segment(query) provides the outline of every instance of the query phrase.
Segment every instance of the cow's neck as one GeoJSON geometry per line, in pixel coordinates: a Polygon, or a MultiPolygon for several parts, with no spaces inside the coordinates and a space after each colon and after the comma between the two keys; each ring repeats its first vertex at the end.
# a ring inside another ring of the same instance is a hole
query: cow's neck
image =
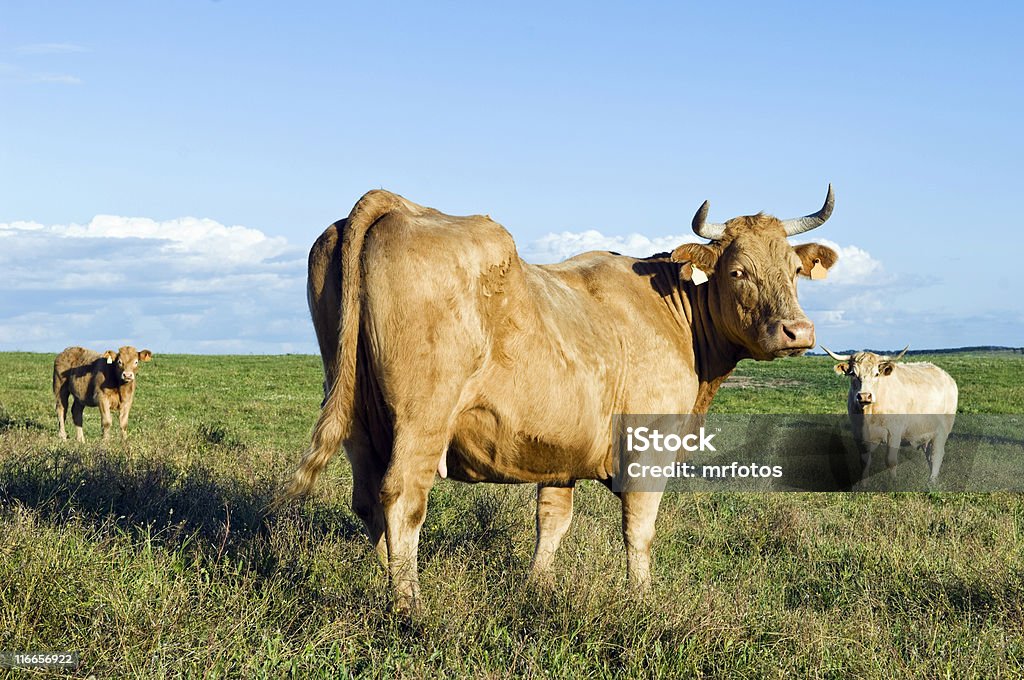
{"type": "Polygon", "coordinates": [[[118,376],[116,370],[107,370],[107,378],[105,382],[105,389],[116,391],[123,397],[133,393],[135,384],[134,381],[128,382],[122,381],[118,376]]]}
{"type": "Polygon", "coordinates": [[[720,332],[713,318],[709,297],[715,283],[713,279],[705,284],[697,286],[685,281],[680,281],[678,289],[685,312],[685,320],[691,329],[696,370],[699,383],[699,389],[693,409],[694,413],[705,413],[722,383],[726,380],[743,356],[743,350],[735,345],[720,332]]]}

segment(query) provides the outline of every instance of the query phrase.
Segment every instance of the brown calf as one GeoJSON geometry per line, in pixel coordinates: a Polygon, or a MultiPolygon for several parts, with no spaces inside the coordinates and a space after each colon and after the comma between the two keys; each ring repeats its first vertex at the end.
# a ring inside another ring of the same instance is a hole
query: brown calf
{"type": "Polygon", "coordinates": [[[104,440],[108,440],[112,419],[111,410],[119,410],[119,422],[123,438],[127,435],[127,423],[134,396],[137,374],[141,362],[148,362],[153,356],[149,349],[137,351],[135,347],[125,346],[116,351],[110,350],[102,354],[80,347],[69,347],[59,354],[54,361],[53,384],[60,438],[66,439],[65,421],[69,398],[73,395],[75,400],[71,408],[77,441],[84,441],[83,424],[84,406],[96,406],[100,409],[104,440]]]}

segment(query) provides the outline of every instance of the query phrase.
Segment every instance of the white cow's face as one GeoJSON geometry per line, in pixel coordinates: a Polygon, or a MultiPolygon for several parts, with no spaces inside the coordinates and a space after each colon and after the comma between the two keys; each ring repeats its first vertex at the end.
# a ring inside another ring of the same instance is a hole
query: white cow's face
{"type": "Polygon", "coordinates": [[[878,392],[886,377],[893,372],[895,364],[886,357],[869,352],[857,352],[848,360],[837,364],[834,368],[837,374],[850,376],[851,382],[849,397],[851,402],[863,409],[876,401],[878,392]]]}

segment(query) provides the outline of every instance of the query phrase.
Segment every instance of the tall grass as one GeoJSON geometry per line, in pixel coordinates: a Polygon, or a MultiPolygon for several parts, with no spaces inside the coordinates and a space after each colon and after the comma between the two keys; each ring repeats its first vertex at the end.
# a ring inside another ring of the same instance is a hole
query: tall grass
{"type": "MultiPolygon", "coordinates": [[[[534,489],[526,486],[466,485],[442,480],[432,493],[420,549],[425,614],[414,622],[390,613],[385,577],[347,504],[352,482],[342,455],[331,465],[310,501],[263,526],[260,516],[278,483],[301,455],[321,398],[319,359],[310,356],[248,357],[158,356],[142,373],[127,442],[100,446],[98,412],[86,410],[86,445],[57,441],[48,384],[51,356],[2,353],[0,376],[0,650],[68,650],[82,653],[77,675],[159,677],[451,676],[456,677],[1020,677],[1024,663],[1024,502],[1012,494],[674,494],[665,497],[659,520],[653,592],[643,599],[626,591],[617,500],[597,483],[579,484],[575,520],[557,559],[558,576],[552,588],[530,588],[524,583],[532,546],[534,489]]],[[[715,404],[721,412],[842,412],[846,387],[823,358],[804,358],[766,364],[745,363],[715,404]]],[[[1023,359],[1018,355],[935,356],[959,380],[964,412],[1020,412],[1023,359]]]]}

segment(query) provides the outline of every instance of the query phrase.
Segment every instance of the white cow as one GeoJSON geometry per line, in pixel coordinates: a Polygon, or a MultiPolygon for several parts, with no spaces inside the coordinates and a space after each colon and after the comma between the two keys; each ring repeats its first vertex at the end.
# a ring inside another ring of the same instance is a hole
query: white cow
{"type": "Polygon", "coordinates": [[[841,362],[834,367],[837,374],[850,376],[851,382],[848,398],[848,410],[854,436],[862,447],[863,477],[867,477],[873,450],[884,442],[888,448],[887,464],[891,471],[896,466],[901,445],[906,444],[922,449],[931,467],[930,481],[934,482],[938,476],[944,454],[945,442],[953,426],[958,400],[958,386],[949,374],[931,363],[896,363],[905,355],[907,348],[894,358],[869,352],[858,352],[851,355],[839,355],[822,347],[833,359],[841,362]]]}

